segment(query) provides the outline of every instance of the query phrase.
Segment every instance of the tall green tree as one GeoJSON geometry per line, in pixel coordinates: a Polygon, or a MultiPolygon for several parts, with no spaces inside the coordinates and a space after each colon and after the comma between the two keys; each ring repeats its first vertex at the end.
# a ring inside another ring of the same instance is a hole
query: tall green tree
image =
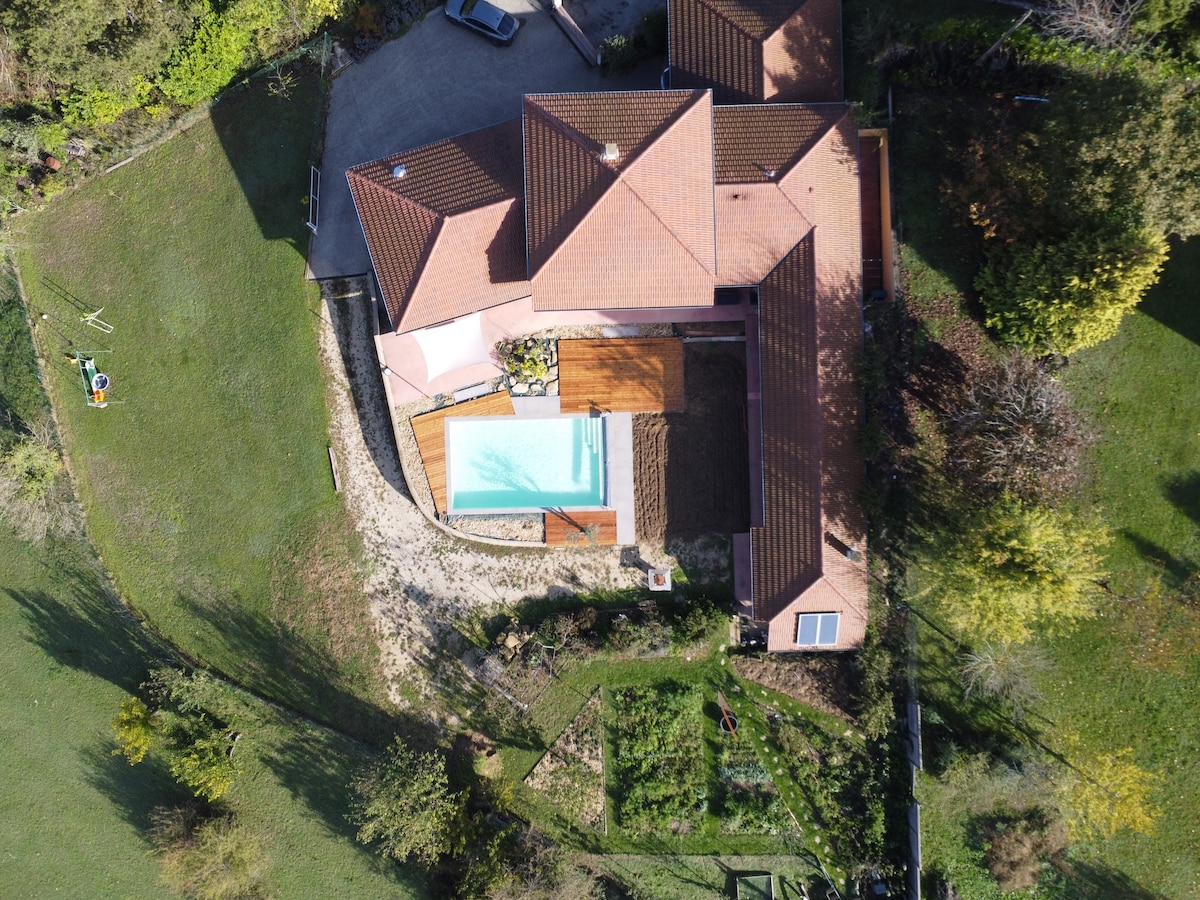
{"type": "Polygon", "coordinates": [[[995,502],[970,513],[958,527],[941,532],[932,540],[923,569],[929,585],[922,592],[952,628],[972,642],[1022,643],[1034,636],[1066,632],[1078,621],[1095,615],[1105,575],[1101,551],[1110,539],[1104,527],[1081,520],[1064,510],[1025,504],[1010,496],[1003,496],[995,502]]]}
{"type": "Polygon", "coordinates": [[[432,866],[440,855],[451,850],[455,825],[461,813],[463,796],[449,790],[444,757],[434,752],[414,753],[398,736],[383,757],[366,767],[352,784],[356,797],[351,818],[359,828],[357,837],[360,842],[376,845],[382,854],[401,861],[412,857],[427,866],[432,866]]]}
{"type": "Polygon", "coordinates": [[[11,0],[0,14],[0,22],[9,30],[31,82],[83,90],[102,89],[120,93],[130,91],[137,81],[149,79],[159,71],[192,28],[196,5],[192,0],[125,0],[119,4],[106,0],[11,0]]]}
{"type": "Polygon", "coordinates": [[[987,314],[987,326],[996,329],[1004,340],[1040,352],[1069,355],[1115,336],[1125,315],[1139,303],[1148,288],[1156,282],[1169,251],[1165,238],[1148,228],[1129,229],[1113,223],[1096,228],[1083,228],[1060,240],[1031,245],[1011,244],[995,247],[975,282],[987,314]]]}

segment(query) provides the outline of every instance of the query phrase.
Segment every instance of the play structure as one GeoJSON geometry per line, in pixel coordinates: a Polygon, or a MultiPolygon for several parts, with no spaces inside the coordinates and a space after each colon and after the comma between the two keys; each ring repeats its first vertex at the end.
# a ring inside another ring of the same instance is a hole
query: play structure
{"type": "Polygon", "coordinates": [[[107,393],[111,383],[109,376],[99,371],[94,358],[96,353],[109,351],[76,351],[66,357],[77,365],[84,387],[87,400],[87,405],[98,408],[104,408],[108,406],[107,393]]]}

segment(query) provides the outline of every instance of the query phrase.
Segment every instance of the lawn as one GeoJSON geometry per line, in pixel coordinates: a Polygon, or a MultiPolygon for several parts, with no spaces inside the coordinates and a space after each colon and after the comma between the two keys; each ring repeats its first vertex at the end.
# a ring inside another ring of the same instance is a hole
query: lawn
{"type": "MultiPolygon", "coordinates": [[[[1200,404],[1200,312],[1195,285],[1200,274],[1200,247],[1177,243],[1161,281],[1113,339],[1072,359],[1061,376],[1098,434],[1077,505],[1101,517],[1115,533],[1109,556],[1111,598],[1101,614],[1068,637],[1041,643],[1053,665],[1039,685],[1044,697],[1029,717],[1036,734],[1054,745],[1076,737],[1075,755],[1100,755],[1132,747],[1135,762],[1161,779],[1152,799],[1162,812],[1152,836],[1121,832],[1109,840],[1072,847],[1073,875],[1042,887],[1043,896],[1192,897],[1200,888],[1200,856],[1194,838],[1200,827],[1200,779],[1194,767],[1200,721],[1194,699],[1200,692],[1200,614],[1193,594],[1181,594],[1181,586],[1200,564],[1200,404]]],[[[941,151],[935,130],[903,131],[895,142],[897,187],[909,241],[902,249],[911,301],[927,341],[938,341],[961,315],[972,262],[971,241],[930,200],[937,188],[929,176],[941,151]]],[[[927,759],[936,766],[959,750],[982,751],[1010,762],[1022,736],[994,706],[964,703],[951,649],[932,629],[921,627],[922,693],[931,715],[926,720],[927,759]]],[[[934,791],[930,781],[922,787],[927,868],[951,867],[965,896],[992,897],[996,886],[975,878],[982,855],[963,842],[963,829],[978,828],[980,812],[964,794],[934,791]]],[[[927,111],[928,97],[908,97],[901,109],[927,111]]]]}
{"type": "Polygon", "coordinates": [[[377,653],[357,577],[352,529],[333,487],[327,458],[328,418],[317,345],[319,292],[304,281],[305,201],[320,108],[317,80],[311,74],[298,79],[288,98],[269,94],[260,83],[232,93],[205,120],[129,164],[66,195],[25,221],[19,264],[36,323],[39,349],[50,362],[50,389],[93,540],[125,598],[156,630],[182,650],[264,694],[374,740],[385,738],[389,723],[378,711],[377,653]],[[113,351],[96,357],[113,384],[109,409],[87,408],[77,374],[61,355],[70,348],[113,351]],[[80,324],[82,314],[99,308],[114,330],[108,335],[80,324]]]}
{"type": "MultiPolygon", "coordinates": [[[[63,541],[35,547],[18,539],[7,526],[0,526],[0,685],[0,838],[5,848],[5,864],[0,869],[0,897],[47,896],[163,897],[165,892],[146,834],[153,808],[182,801],[180,789],[159,763],[149,760],[134,768],[115,755],[112,720],[121,701],[145,679],[148,668],[168,657],[164,647],[121,610],[88,548],[63,541]]],[[[237,750],[244,770],[227,795],[228,804],[262,841],[270,866],[264,881],[269,895],[300,898],[421,896],[416,880],[403,871],[384,865],[355,842],[347,818],[347,785],[364,748],[328,730],[304,722],[247,697],[253,720],[237,750]]],[[[8,438],[7,411],[28,422],[45,410],[27,332],[16,326],[25,320],[8,279],[0,280],[0,440],[8,438]]]]}
{"type": "Polygon", "coordinates": [[[1112,341],[1077,356],[1067,373],[1073,396],[1101,427],[1086,498],[1118,535],[1108,555],[1114,590],[1134,600],[1114,604],[1105,615],[1051,646],[1056,667],[1046,686],[1045,714],[1065,729],[1077,731],[1092,748],[1133,748],[1138,763],[1163,778],[1155,799],[1163,812],[1152,837],[1121,835],[1094,850],[1097,856],[1169,897],[1192,897],[1200,890],[1200,805],[1200,773],[1195,764],[1200,744],[1200,612],[1194,590],[1189,599],[1178,592],[1180,582],[1200,571],[1200,403],[1200,244],[1176,244],[1161,281],[1112,341]]]}

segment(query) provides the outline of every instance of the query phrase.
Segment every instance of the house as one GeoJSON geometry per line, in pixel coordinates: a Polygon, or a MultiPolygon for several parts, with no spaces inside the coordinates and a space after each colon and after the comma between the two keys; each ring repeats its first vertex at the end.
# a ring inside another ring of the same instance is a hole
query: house
{"type": "Polygon", "coordinates": [[[577,324],[623,325],[734,320],[745,323],[748,365],[747,420],[751,465],[751,530],[735,537],[735,565],[747,616],[763,626],[770,651],[855,648],[863,641],[867,617],[866,528],[859,497],[863,464],[857,441],[862,410],[858,380],[863,292],[857,131],[849,106],[840,102],[716,102],[841,95],[840,58],[782,64],[800,33],[825,33],[835,19],[840,47],[840,10],[825,0],[809,0],[799,9],[820,19],[814,28],[776,3],[670,0],[673,84],[693,79],[696,86],[659,91],[527,95],[519,118],[354,167],[347,174],[391,329],[378,340],[383,362],[401,399],[411,387],[433,394],[497,374],[487,350],[500,338],[577,324]],[[744,40],[726,69],[700,66],[703,34],[726,24],[744,40]],[[452,361],[427,351],[442,346],[452,361]]]}

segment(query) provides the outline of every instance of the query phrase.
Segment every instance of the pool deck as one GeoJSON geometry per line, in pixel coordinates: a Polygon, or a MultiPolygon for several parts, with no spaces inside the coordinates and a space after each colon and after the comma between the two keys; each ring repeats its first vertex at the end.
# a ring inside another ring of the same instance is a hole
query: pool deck
{"type": "Polygon", "coordinates": [[[649,413],[681,411],[685,410],[684,365],[683,342],[677,338],[625,338],[606,340],[563,340],[558,342],[560,407],[562,412],[606,412],[649,413]]]}
{"type": "Polygon", "coordinates": [[[545,544],[550,547],[577,547],[590,545],[609,546],[616,544],[617,514],[615,510],[599,510],[578,512],[564,511],[547,512],[544,517],[545,533],[545,544]]]}
{"type": "MultiPolygon", "coordinates": [[[[549,512],[545,515],[545,541],[548,546],[570,546],[582,539],[597,545],[630,545],[636,543],[633,457],[632,442],[632,414],[615,412],[605,417],[607,496],[607,510],[573,512],[569,511],[549,512]],[[589,526],[597,526],[591,535],[586,535],[589,526]]],[[[444,516],[448,510],[445,420],[450,417],[473,416],[515,416],[521,418],[544,418],[558,416],[557,398],[511,398],[505,390],[480,398],[446,407],[412,418],[411,422],[437,513],[444,516]]]]}
{"type": "Polygon", "coordinates": [[[443,515],[448,511],[445,429],[445,419],[449,416],[471,416],[514,415],[514,409],[508,391],[501,391],[473,400],[446,407],[415,417],[411,421],[414,433],[438,514],[443,515]]]}

